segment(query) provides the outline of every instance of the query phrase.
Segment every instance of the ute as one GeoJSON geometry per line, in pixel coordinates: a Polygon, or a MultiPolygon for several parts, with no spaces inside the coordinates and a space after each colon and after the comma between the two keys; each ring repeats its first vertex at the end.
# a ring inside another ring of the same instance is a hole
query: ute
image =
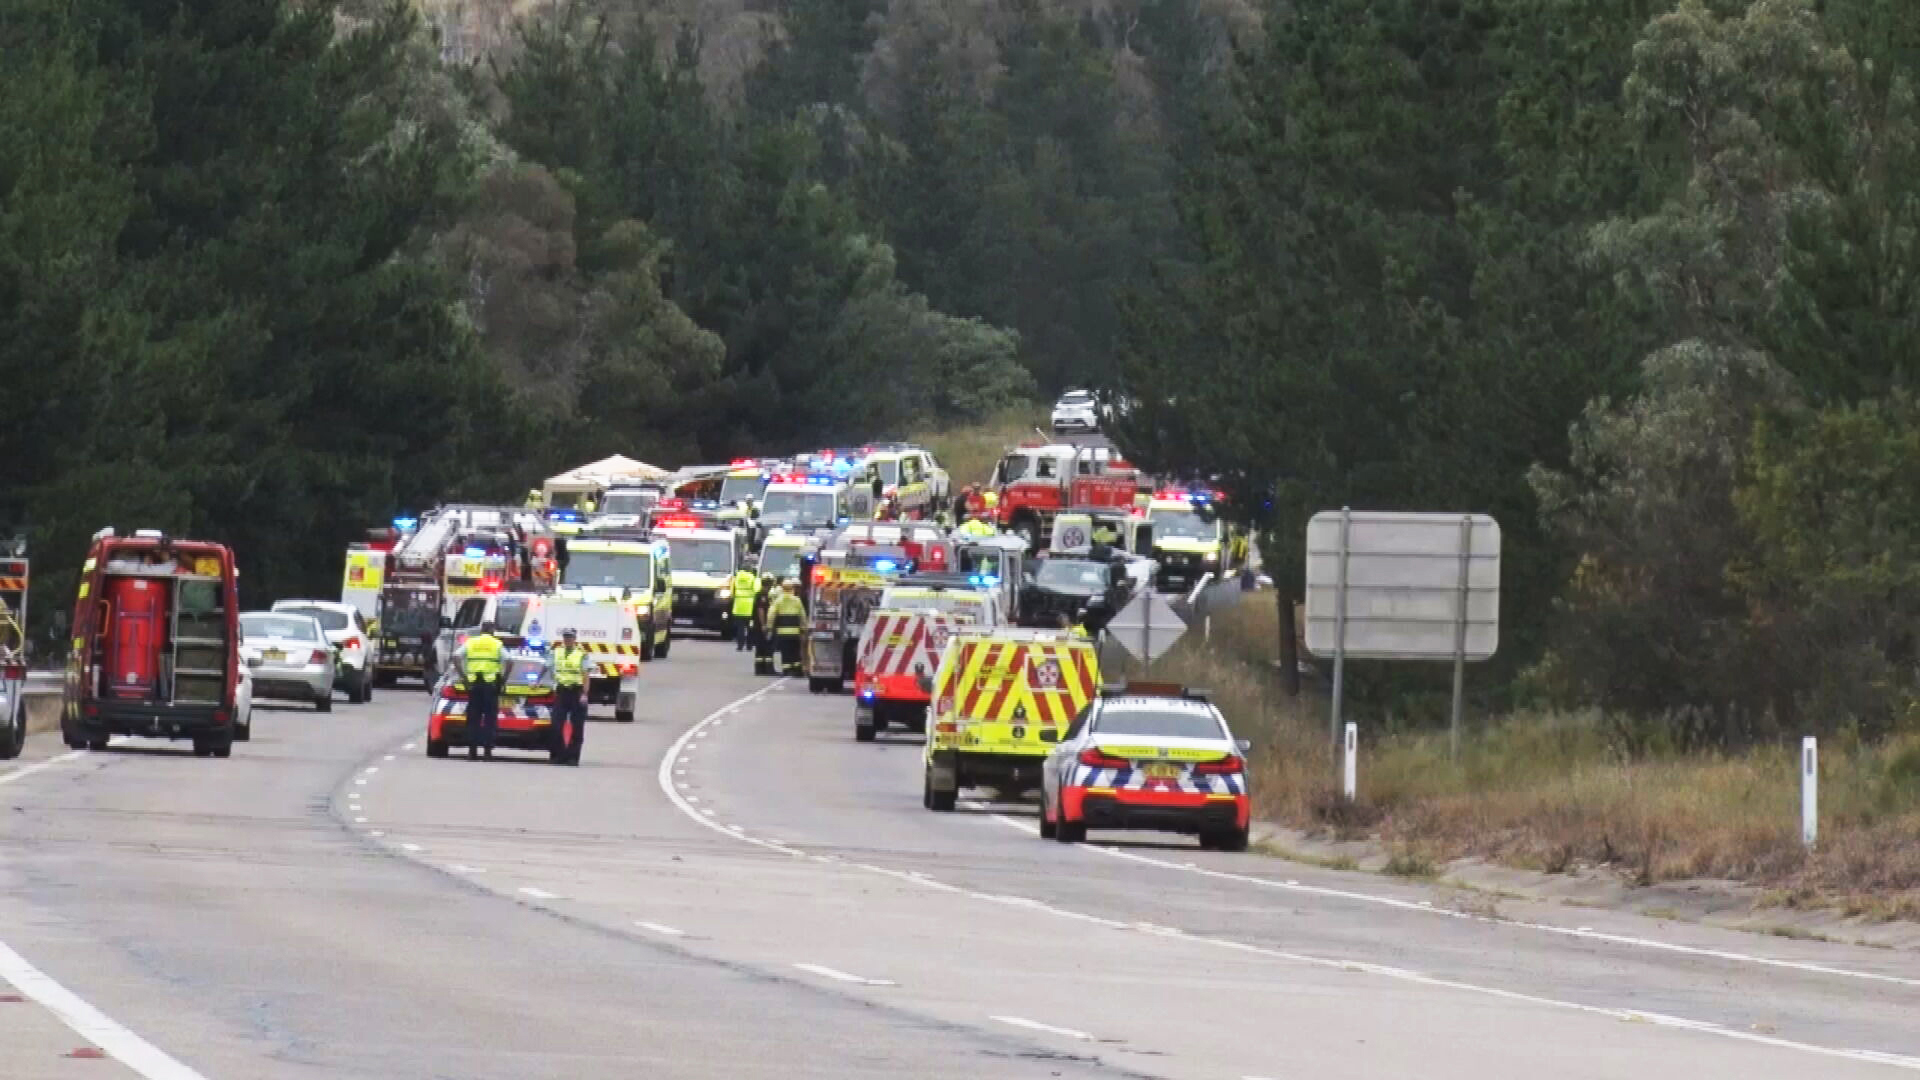
{"type": "Polygon", "coordinates": [[[72,621],[73,639],[63,697],[62,734],[70,748],[103,749],[114,734],[191,740],[199,756],[228,757],[236,734],[236,698],[239,684],[236,573],[233,552],[218,543],[170,538],[157,530],[142,530],[123,538],[108,527],[95,534],[82,569],[72,621]]]}

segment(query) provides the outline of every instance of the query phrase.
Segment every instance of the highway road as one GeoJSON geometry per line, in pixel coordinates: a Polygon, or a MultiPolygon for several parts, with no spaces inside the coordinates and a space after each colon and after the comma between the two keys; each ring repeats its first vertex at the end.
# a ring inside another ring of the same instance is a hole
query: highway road
{"type": "Polygon", "coordinates": [[[579,770],[505,753],[492,764],[424,757],[424,693],[404,688],[329,713],[265,707],[230,761],[203,760],[159,742],[70,755],[47,735],[0,775],[0,1069],[6,1080],[139,1076],[169,1080],[296,1078],[966,1077],[1373,1078],[1852,1078],[1920,1072],[1920,958],[1907,953],[1753,936],[1575,908],[1459,899],[1426,886],[1199,849],[1177,837],[1106,834],[1079,848],[1038,840],[1030,807],[967,802],[952,816],[921,809],[916,740],[852,741],[849,698],[809,696],[803,684],[755,678],[731,647],[690,639],[646,671],[651,689],[635,725],[593,724],[579,770]]]}

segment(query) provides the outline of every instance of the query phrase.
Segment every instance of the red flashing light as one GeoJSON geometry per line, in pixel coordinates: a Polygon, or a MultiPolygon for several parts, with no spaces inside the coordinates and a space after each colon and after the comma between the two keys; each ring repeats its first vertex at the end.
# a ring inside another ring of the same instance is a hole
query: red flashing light
{"type": "Polygon", "coordinates": [[[655,524],[655,528],[696,528],[700,526],[700,519],[690,514],[675,514],[659,519],[655,524]]]}
{"type": "Polygon", "coordinates": [[[670,497],[658,499],[654,507],[657,509],[683,509],[687,506],[685,499],[677,497],[670,497]]]}
{"type": "Polygon", "coordinates": [[[731,466],[736,468],[753,467],[758,463],[753,459],[736,459],[731,462],[731,466]]]}
{"type": "Polygon", "coordinates": [[[490,593],[497,593],[502,591],[504,587],[504,582],[499,579],[490,579],[482,580],[480,587],[482,591],[490,593]]]}

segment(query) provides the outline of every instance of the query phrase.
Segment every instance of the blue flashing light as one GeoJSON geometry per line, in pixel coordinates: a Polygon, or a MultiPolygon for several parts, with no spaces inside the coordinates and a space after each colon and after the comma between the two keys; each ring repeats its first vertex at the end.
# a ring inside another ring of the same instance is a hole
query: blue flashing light
{"type": "Polygon", "coordinates": [[[472,558],[482,558],[486,557],[487,553],[486,549],[469,547],[464,550],[465,557],[472,558]]]}
{"type": "Polygon", "coordinates": [[[977,586],[995,586],[999,584],[1000,578],[994,575],[985,575],[975,574],[968,577],[969,584],[977,586]]]}
{"type": "Polygon", "coordinates": [[[539,638],[529,638],[526,643],[529,647],[537,650],[545,648],[545,642],[539,638]]]}
{"type": "Polygon", "coordinates": [[[873,568],[880,573],[889,573],[893,572],[898,568],[898,564],[894,560],[883,559],[877,561],[873,564],[873,568]]]}
{"type": "Polygon", "coordinates": [[[419,523],[416,517],[395,517],[392,524],[394,528],[403,532],[410,532],[416,529],[419,523]]]}
{"type": "Polygon", "coordinates": [[[873,701],[876,695],[874,690],[869,689],[861,692],[861,699],[865,701],[873,701]]]}
{"type": "Polygon", "coordinates": [[[1189,496],[1189,501],[1194,504],[1203,504],[1209,502],[1209,496],[1203,493],[1194,493],[1189,496]]]}

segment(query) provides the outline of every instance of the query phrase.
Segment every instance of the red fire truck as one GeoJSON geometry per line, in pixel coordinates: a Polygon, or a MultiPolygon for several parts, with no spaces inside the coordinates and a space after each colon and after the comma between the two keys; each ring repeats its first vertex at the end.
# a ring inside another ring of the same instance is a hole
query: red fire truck
{"type": "Polygon", "coordinates": [[[154,529],[119,538],[109,527],[95,534],[82,570],[72,624],[73,639],[65,681],[62,723],[64,741],[72,748],[104,749],[113,735],[191,739],[197,756],[228,757],[234,740],[239,630],[234,556],[228,548],[216,543],[171,538],[154,529]]]}
{"type": "Polygon", "coordinates": [[[989,511],[979,495],[970,498],[969,513],[989,512],[1001,527],[1025,537],[1030,554],[1049,546],[1053,519],[1065,508],[1131,510],[1143,475],[1112,447],[1030,442],[1009,451],[996,467],[988,487],[997,493],[997,502],[989,511]]]}

